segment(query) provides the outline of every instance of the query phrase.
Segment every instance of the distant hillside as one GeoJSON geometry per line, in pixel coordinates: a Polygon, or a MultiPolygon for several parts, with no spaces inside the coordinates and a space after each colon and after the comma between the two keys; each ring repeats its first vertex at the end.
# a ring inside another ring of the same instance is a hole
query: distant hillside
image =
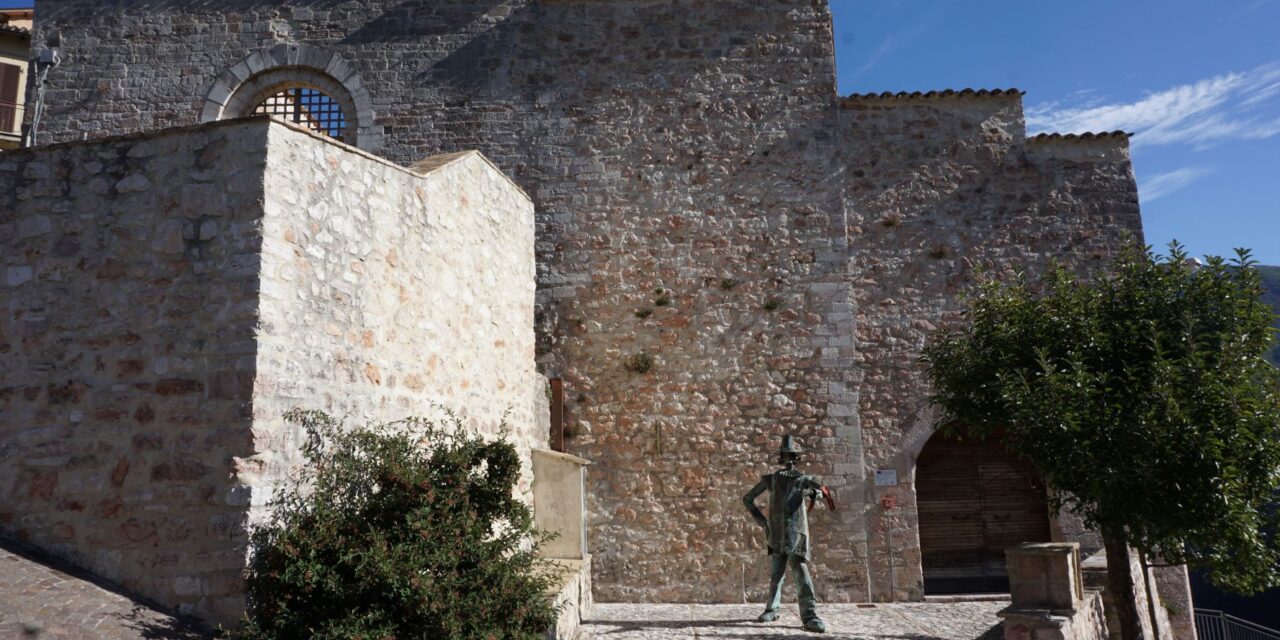
{"type": "MultiPolygon", "coordinates": [[[[1280,313],[1280,266],[1259,266],[1258,270],[1262,274],[1266,291],[1264,298],[1279,315],[1280,313]]],[[[1270,353],[1270,359],[1275,365],[1280,366],[1280,344],[1270,353]]],[[[1280,318],[1273,325],[1280,329],[1280,318]]]]}
{"type": "MultiPolygon", "coordinates": [[[[1269,590],[1251,597],[1239,596],[1222,592],[1210,585],[1202,572],[1191,572],[1191,585],[1195,607],[1199,609],[1221,610],[1231,615],[1272,628],[1280,628],[1280,607],[1275,606],[1280,600],[1280,589],[1269,590]]],[[[1263,298],[1280,315],[1280,266],[1259,266],[1258,268],[1263,278],[1266,291],[1263,298]]],[[[1280,346],[1276,346],[1270,354],[1270,361],[1280,367],[1280,346]]],[[[1280,327],[1280,321],[1273,322],[1273,326],[1280,327]]]]}

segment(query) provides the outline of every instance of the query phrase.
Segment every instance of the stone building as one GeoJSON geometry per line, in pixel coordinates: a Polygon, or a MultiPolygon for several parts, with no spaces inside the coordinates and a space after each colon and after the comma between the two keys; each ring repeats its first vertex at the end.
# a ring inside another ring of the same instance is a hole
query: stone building
{"type": "MultiPolygon", "coordinates": [[[[935,438],[918,353],[932,330],[958,317],[958,296],[980,267],[1035,270],[1054,257],[1089,271],[1142,229],[1125,134],[1027,137],[1019,90],[974,90],[837,96],[831,20],[826,0],[337,0],[220,2],[59,0],[36,2],[35,44],[60,34],[63,63],[51,76],[42,144],[78,141],[235,118],[272,110],[372,155],[406,166],[433,155],[478,149],[527,192],[536,212],[536,360],[541,374],[563,380],[568,451],[593,461],[587,496],[596,598],[604,600],[739,602],[764,590],[763,543],[739,498],[772,463],[780,435],[794,432],[808,452],[802,463],[834,488],[842,510],[814,514],[817,583],[826,601],[920,599],[927,590],[1000,589],[1004,545],[1053,539],[1097,543],[1072,519],[1050,517],[1035,477],[992,447],[958,453],[935,438]]],[[[323,178],[318,152],[274,153],[269,130],[240,124],[199,134],[239,145],[266,134],[257,148],[268,187],[245,204],[266,216],[340,217],[375,181],[401,175],[368,157],[343,160],[323,178]],[[326,185],[299,194],[295,181],[326,185]]],[[[328,366],[343,336],[362,336],[372,319],[357,314],[331,319],[323,330],[287,312],[287,322],[267,324],[258,361],[270,357],[279,373],[328,366]]],[[[0,527],[43,543],[92,549],[98,532],[54,530],[75,491],[62,485],[41,490],[32,462],[14,460],[0,496],[48,492],[48,512],[28,524],[7,496],[0,505],[0,527]]],[[[415,290],[423,281],[369,308],[376,316],[417,304],[468,324],[485,320],[415,290]]],[[[43,389],[27,399],[6,379],[5,416],[31,401],[52,425],[68,420],[43,389]]],[[[14,358],[22,330],[45,337],[49,320],[15,322],[7,309],[4,358],[14,358]]],[[[363,247],[369,223],[328,230],[327,252],[363,247]]],[[[10,288],[43,281],[31,252],[9,251],[4,268],[24,274],[10,288]]],[[[48,169],[23,169],[30,197],[66,197],[67,183],[40,183],[48,169]]],[[[255,393],[284,378],[241,369],[234,388],[255,393]]],[[[205,237],[175,224],[158,242],[186,251],[205,237]]],[[[458,380],[435,378],[426,368],[421,399],[457,391],[458,380]]],[[[267,428],[256,430],[269,454],[287,458],[292,443],[267,428]]],[[[130,171],[128,142],[74,151],[115,158],[130,171]]],[[[495,390],[482,406],[527,403],[516,387],[495,390]]],[[[262,280],[262,301],[303,286],[262,280]]],[[[183,445],[177,434],[155,441],[157,460],[183,445]]],[[[103,462],[83,480],[108,486],[111,468],[103,462]]],[[[138,330],[142,336],[174,326],[162,314],[138,330]]],[[[336,403],[319,388],[288,399],[336,403]]],[[[202,148],[184,143],[178,158],[199,163],[202,148]]],[[[406,351],[397,368],[426,367],[406,351]]],[[[394,234],[379,239],[383,252],[397,251],[394,234]]],[[[76,251],[92,262],[96,245],[83,242],[76,251]]],[[[170,480],[152,473],[155,492],[170,480]]],[[[118,194],[124,175],[105,188],[118,194]]],[[[0,224],[15,224],[11,207],[0,224]]]]}
{"type": "Polygon", "coordinates": [[[29,9],[0,9],[0,150],[15,148],[20,145],[25,102],[28,56],[30,46],[33,12],[29,9]]]}

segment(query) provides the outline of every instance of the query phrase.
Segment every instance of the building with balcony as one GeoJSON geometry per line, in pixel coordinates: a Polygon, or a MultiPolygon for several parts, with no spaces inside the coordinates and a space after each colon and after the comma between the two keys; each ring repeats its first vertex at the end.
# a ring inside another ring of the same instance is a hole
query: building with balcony
{"type": "Polygon", "coordinates": [[[19,9],[0,9],[0,149],[10,149],[20,146],[24,106],[27,66],[31,37],[31,28],[34,14],[31,8],[19,9]]]}

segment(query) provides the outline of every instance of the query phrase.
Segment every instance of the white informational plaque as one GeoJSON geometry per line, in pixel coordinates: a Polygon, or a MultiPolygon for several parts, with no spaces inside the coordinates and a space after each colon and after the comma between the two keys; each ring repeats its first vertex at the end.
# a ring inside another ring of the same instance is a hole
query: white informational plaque
{"type": "Polygon", "coordinates": [[[875,486],[898,486],[897,470],[889,469],[887,470],[876,470],[875,475],[875,486]]]}

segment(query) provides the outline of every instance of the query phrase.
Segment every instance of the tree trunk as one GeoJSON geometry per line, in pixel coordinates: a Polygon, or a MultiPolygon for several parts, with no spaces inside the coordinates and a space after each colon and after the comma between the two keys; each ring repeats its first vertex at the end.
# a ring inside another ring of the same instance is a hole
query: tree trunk
{"type": "Polygon", "coordinates": [[[1127,537],[1122,527],[1103,527],[1102,532],[1107,561],[1108,589],[1111,593],[1111,600],[1115,607],[1123,640],[1147,640],[1143,631],[1134,591],[1134,577],[1132,573],[1127,537]]]}

